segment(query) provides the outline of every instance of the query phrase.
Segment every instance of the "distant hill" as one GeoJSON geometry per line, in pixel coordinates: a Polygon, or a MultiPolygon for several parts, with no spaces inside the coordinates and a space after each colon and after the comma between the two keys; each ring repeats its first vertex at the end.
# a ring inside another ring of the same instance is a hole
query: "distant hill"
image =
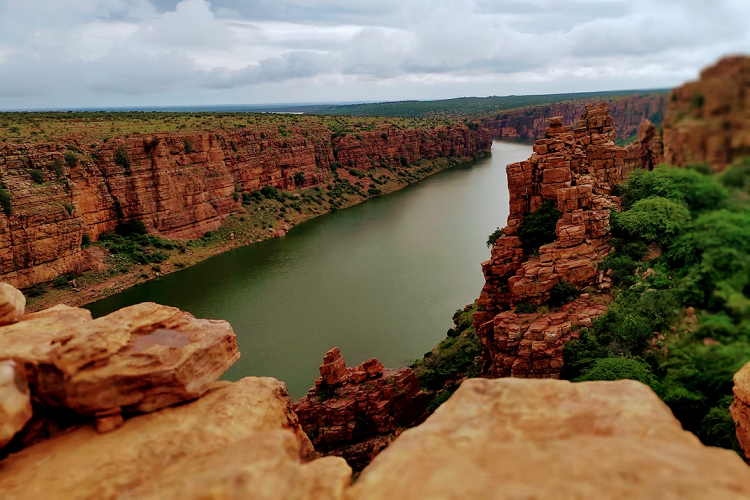
{"type": "Polygon", "coordinates": [[[468,97],[440,100],[422,101],[417,100],[375,103],[339,105],[310,106],[303,110],[306,113],[363,116],[403,117],[421,118],[432,117],[445,117],[449,118],[486,116],[502,111],[573,101],[610,100],[635,95],[666,94],[670,89],[653,89],[649,90],[629,90],[598,92],[510,96],[468,97]]]}

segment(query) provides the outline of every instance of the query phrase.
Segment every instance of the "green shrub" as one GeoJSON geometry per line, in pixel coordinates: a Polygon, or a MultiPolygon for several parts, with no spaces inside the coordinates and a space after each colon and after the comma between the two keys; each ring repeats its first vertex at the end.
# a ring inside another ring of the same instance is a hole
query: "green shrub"
{"type": "Polygon", "coordinates": [[[189,139],[185,138],[183,142],[184,144],[185,151],[187,154],[191,154],[193,151],[193,149],[191,141],[189,139]]]}
{"type": "Polygon", "coordinates": [[[489,235],[486,244],[488,248],[492,248],[495,244],[498,239],[503,236],[503,229],[498,227],[498,228],[489,235]]]}
{"type": "Polygon", "coordinates": [[[588,367],[573,381],[611,381],[627,379],[638,381],[647,385],[659,393],[660,388],[655,377],[652,373],[650,366],[641,360],[624,357],[599,358],[588,367]]]}
{"type": "Polygon", "coordinates": [[[380,189],[373,187],[369,187],[368,190],[368,195],[372,196],[376,196],[382,194],[382,192],[380,189]]]}
{"type": "Polygon", "coordinates": [[[6,216],[10,216],[12,213],[12,200],[11,195],[3,185],[0,185],[0,204],[6,216]]]}
{"type": "Polygon", "coordinates": [[[126,237],[132,235],[145,235],[147,231],[145,225],[141,220],[133,219],[126,222],[122,222],[118,224],[115,228],[115,233],[121,236],[126,237]]]}
{"type": "Polygon", "coordinates": [[[750,157],[746,157],[733,162],[720,178],[722,184],[728,188],[735,188],[750,192],[750,157]]]}
{"type": "Polygon", "coordinates": [[[299,186],[303,186],[305,182],[305,174],[302,172],[297,172],[293,177],[293,178],[295,185],[299,186]]]}
{"type": "Polygon", "coordinates": [[[649,242],[668,243],[684,229],[690,222],[690,214],[687,208],[681,204],[662,197],[652,197],[637,201],[630,209],[624,212],[611,212],[610,221],[613,233],[649,242]]]}
{"type": "MultiPolygon", "coordinates": [[[[47,165],[47,169],[55,173],[57,179],[58,179],[64,176],[63,163],[60,158],[55,158],[52,162],[47,165]]],[[[66,155],[67,157],[67,152],[66,155]]]]}
{"type": "Polygon", "coordinates": [[[550,293],[550,297],[547,303],[552,307],[559,307],[579,298],[580,292],[577,286],[567,281],[560,281],[554,285],[550,293]]]}
{"type": "Polygon", "coordinates": [[[129,153],[123,144],[115,153],[114,158],[114,163],[122,167],[127,171],[129,171],[131,167],[131,159],[129,153]]]}
{"type": "Polygon", "coordinates": [[[612,269],[613,273],[612,277],[614,285],[623,285],[627,287],[634,285],[637,281],[635,274],[635,270],[642,266],[627,255],[622,255],[618,252],[612,252],[601,262],[600,269],[612,269]]]}
{"type": "Polygon", "coordinates": [[[562,213],[555,206],[555,202],[551,201],[546,201],[537,211],[525,216],[517,229],[517,234],[525,250],[529,252],[538,250],[540,246],[552,242],[556,239],[556,235],[555,231],[557,222],[562,213]]]}
{"type": "Polygon", "coordinates": [[[452,396],[455,391],[446,390],[442,392],[431,400],[428,405],[427,408],[428,413],[432,413],[441,405],[445,402],[452,396]]]}
{"type": "Polygon", "coordinates": [[[71,151],[67,151],[64,156],[65,162],[69,167],[73,167],[77,164],[78,160],[78,159],[77,155],[73,152],[71,151]]]}
{"type": "Polygon", "coordinates": [[[517,314],[532,314],[537,312],[538,306],[530,303],[518,303],[514,311],[517,314]]]}
{"type": "Polygon", "coordinates": [[[91,244],[91,239],[90,235],[86,234],[84,234],[82,235],[81,246],[87,246],[91,244]]]}
{"type": "Polygon", "coordinates": [[[44,283],[40,283],[31,288],[25,292],[26,297],[34,298],[39,297],[45,294],[48,290],[48,286],[44,283]]]}
{"type": "Polygon", "coordinates": [[[32,169],[30,172],[31,177],[33,181],[39,184],[45,183],[44,182],[44,175],[41,169],[32,169]]]}
{"type": "Polygon", "coordinates": [[[632,173],[625,184],[626,193],[623,207],[628,210],[639,201],[651,197],[660,197],[686,205],[691,211],[698,212],[718,209],[728,196],[727,190],[717,181],[716,177],[689,170],[667,166],[661,166],[649,172],[639,170],[632,173]]]}

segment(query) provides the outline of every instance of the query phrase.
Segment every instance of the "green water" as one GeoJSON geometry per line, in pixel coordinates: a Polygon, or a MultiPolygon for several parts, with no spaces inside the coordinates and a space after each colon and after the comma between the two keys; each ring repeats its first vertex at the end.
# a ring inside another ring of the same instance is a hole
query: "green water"
{"type": "Polygon", "coordinates": [[[350,208],[314,219],[292,229],[286,236],[226,252],[178,272],[153,280],[87,306],[96,317],[136,303],[150,301],[182,308],[200,318],[223,319],[233,324],[242,357],[224,376],[231,381],[250,375],[275,377],[286,382],[293,399],[301,397],[314,382],[325,351],[337,345],[350,366],[374,357],[391,367],[408,365],[444,338],[454,311],[477,298],[484,281],[479,264],[490,256],[485,239],[496,227],[504,225],[509,208],[505,164],[529,158],[531,147],[527,144],[497,141],[493,143],[492,156],[472,164],[443,171],[395,193],[375,198],[350,208]]]}

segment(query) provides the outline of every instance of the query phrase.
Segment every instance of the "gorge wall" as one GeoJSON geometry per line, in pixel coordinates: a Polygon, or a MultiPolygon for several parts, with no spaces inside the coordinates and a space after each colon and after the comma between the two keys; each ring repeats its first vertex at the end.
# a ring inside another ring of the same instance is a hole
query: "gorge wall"
{"type": "Polygon", "coordinates": [[[611,280],[597,269],[597,263],[607,255],[610,249],[608,238],[610,210],[619,206],[619,199],[609,195],[610,188],[622,180],[628,151],[614,145],[615,129],[607,105],[587,105],[578,128],[571,130],[559,117],[551,119],[545,134],[547,138],[536,141],[530,160],[507,166],[510,201],[508,224],[492,249],[491,259],[481,264],[486,281],[477,302],[478,310],[474,315],[474,326],[481,341],[484,361],[483,371],[493,377],[536,377],[559,378],[562,370],[562,347],[567,340],[576,336],[578,327],[591,325],[591,320],[605,312],[611,280]],[[518,233],[524,218],[544,206],[557,218],[554,241],[537,248],[528,247],[518,233]],[[555,286],[564,281],[580,290],[590,286],[590,291],[551,313],[519,313],[512,310],[520,304],[545,304],[555,286]]]}
{"type": "MultiPolygon", "coordinates": [[[[483,119],[483,123],[496,137],[537,139],[545,137],[545,131],[549,126],[551,118],[556,117],[561,118],[564,125],[573,127],[586,108],[587,102],[583,101],[564,102],[500,112],[496,116],[483,119]]],[[[615,129],[615,138],[631,137],[637,134],[640,123],[646,118],[659,124],[662,120],[667,103],[668,93],[645,93],[643,94],[610,99],[605,101],[609,106],[615,129]]]]}
{"type": "Polygon", "coordinates": [[[0,211],[0,279],[22,288],[51,279],[61,274],[86,270],[92,257],[80,245],[85,234],[93,241],[104,231],[113,229],[120,220],[142,220],[149,232],[176,239],[194,238],[218,227],[226,216],[240,208],[240,194],[266,186],[285,189],[313,186],[326,180],[335,161],[346,167],[368,171],[376,165],[393,166],[441,157],[468,157],[491,148],[491,135],[486,129],[459,124],[423,129],[405,129],[383,123],[375,130],[363,130],[356,134],[337,135],[321,123],[304,127],[252,128],[184,133],[136,134],[88,144],[72,141],[79,154],[65,162],[66,147],[56,143],[0,145],[0,184],[4,198],[4,210],[0,211]],[[304,173],[303,184],[293,177],[298,173],[304,173]]]}

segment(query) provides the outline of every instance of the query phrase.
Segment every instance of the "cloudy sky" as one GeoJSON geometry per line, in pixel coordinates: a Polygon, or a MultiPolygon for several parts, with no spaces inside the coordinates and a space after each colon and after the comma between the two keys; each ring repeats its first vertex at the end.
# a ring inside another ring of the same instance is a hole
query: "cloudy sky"
{"type": "Polygon", "coordinates": [[[750,52],[749,0],[208,0],[0,0],[0,109],[116,106],[364,101],[443,98],[473,95],[500,95],[668,87],[696,77],[699,69],[725,54],[750,52]]]}

